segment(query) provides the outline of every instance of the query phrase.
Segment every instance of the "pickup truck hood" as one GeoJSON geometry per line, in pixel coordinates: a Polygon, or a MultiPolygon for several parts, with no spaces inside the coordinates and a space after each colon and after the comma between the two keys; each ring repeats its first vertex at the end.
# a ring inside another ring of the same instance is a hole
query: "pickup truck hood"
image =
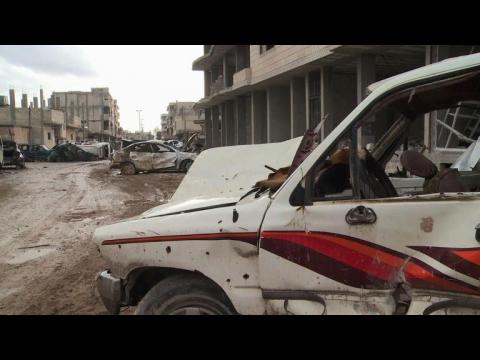
{"type": "Polygon", "coordinates": [[[267,144],[231,146],[209,149],[202,152],[195,160],[170,201],[175,202],[198,198],[206,199],[237,197],[237,201],[244,194],[252,188],[257,181],[265,179],[271,171],[267,169],[265,165],[278,169],[282,167],[290,166],[301,141],[302,137],[298,137],[287,141],[267,144]]]}
{"type": "Polygon", "coordinates": [[[270,172],[265,165],[275,168],[280,168],[290,165],[302,138],[298,137],[287,141],[277,143],[223,147],[206,150],[198,156],[169,202],[146,211],[139,217],[144,218],[176,214],[186,212],[199,211],[212,208],[234,205],[252,188],[257,181],[267,178],[270,172]]]}

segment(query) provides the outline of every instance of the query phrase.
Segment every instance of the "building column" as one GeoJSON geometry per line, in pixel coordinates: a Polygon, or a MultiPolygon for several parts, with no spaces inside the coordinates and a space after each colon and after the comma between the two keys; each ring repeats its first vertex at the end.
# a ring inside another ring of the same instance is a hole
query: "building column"
{"type": "Polygon", "coordinates": [[[213,147],[217,147],[221,145],[220,119],[220,115],[219,106],[214,106],[211,108],[212,128],[212,133],[211,146],[213,147]]]}
{"type": "MultiPolygon", "coordinates": [[[[357,59],[357,66],[356,75],[357,81],[357,104],[361,103],[365,97],[368,85],[369,85],[375,82],[375,55],[369,54],[361,54],[357,59]]],[[[369,143],[375,141],[373,128],[374,118],[370,118],[367,123],[363,124],[365,125],[361,127],[362,133],[358,135],[360,140],[362,137],[364,140],[363,146],[369,143]]]]}
{"type": "Polygon", "coordinates": [[[265,91],[252,92],[251,102],[252,104],[251,108],[252,110],[251,114],[252,126],[252,144],[267,143],[267,97],[265,91]]]}
{"type": "Polygon", "coordinates": [[[212,147],[212,126],[211,109],[209,109],[211,108],[205,109],[205,147],[208,148],[212,147]]]}
{"type": "Polygon", "coordinates": [[[335,125],[334,102],[333,99],[334,92],[332,79],[333,75],[333,70],[329,67],[321,67],[320,86],[320,95],[321,117],[322,120],[326,119],[325,120],[321,130],[321,138],[322,140],[334,129],[335,125]]]}
{"type": "Polygon", "coordinates": [[[245,115],[245,140],[244,144],[253,144],[252,131],[252,97],[249,95],[243,97],[244,101],[245,115]]]}
{"type": "Polygon", "coordinates": [[[219,106],[220,110],[220,115],[221,121],[220,119],[221,127],[221,146],[226,146],[227,142],[227,123],[226,108],[225,103],[221,103],[219,106]]]}
{"type": "Polygon", "coordinates": [[[290,107],[290,86],[274,86],[267,89],[267,140],[269,143],[283,141],[289,139],[291,134],[290,107]]]}
{"type": "Polygon", "coordinates": [[[235,145],[235,134],[237,130],[236,131],[235,122],[235,110],[234,101],[232,100],[228,100],[230,101],[225,102],[226,128],[226,140],[225,145],[226,145],[230,146],[235,145]]]}
{"type": "Polygon", "coordinates": [[[25,109],[28,108],[28,98],[27,94],[22,94],[21,107],[25,109]]]}
{"type": "Polygon", "coordinates": [[[15,93],[14,89],[10,89],[9,91],[10,105],[10,121],[14,127],[16,124],[16,115],[15,106],[16,108],[15,99],[15,93]]]}
{"type": "Polygon", "coordinates": [[[247,109],[247,97],[245,96],[236,97],[235,104],[236,123],[235,128],[235,144],[240,145],[247,144],[247,141],[249,130],[251,131],[247,117],[248,112],[247,109]]]}
{"type": "Polygon", "coordinates": [[[290,82],[290,106],[291,112],[290,116],[291,124],[291,129],[290,138],[301,136],[305,133],[307,124],[306,119],[306,107],[305,78],[293,78],[290,82]]]}

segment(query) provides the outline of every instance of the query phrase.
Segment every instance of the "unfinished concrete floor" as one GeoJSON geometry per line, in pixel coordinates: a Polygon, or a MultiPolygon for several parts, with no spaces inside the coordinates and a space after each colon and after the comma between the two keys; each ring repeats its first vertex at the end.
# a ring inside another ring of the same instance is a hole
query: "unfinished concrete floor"
{"type": "Polygon", "coordinates": [[[105,265],[91,239],[95,227],[139,214],[170,199],[184,175],[173,173],[140,174],[132,176],[120,176],[117,170],[109,170],[109,161],[80,163],[27,163],[26,170],[0,169],[0,314],[107,314],[95,290],[94,277],[97,272],[103,270],[105,265]]]}

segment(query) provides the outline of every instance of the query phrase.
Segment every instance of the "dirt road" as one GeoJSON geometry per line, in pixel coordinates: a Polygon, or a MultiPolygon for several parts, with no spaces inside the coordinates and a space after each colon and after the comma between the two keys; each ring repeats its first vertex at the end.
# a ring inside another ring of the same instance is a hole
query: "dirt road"
{"type": "Polygon", "coordinates": [[[0,170],[0,314],[106,314],[105,309],[95,291],[94,277],[105,265],[91,239],[95,227],[139,214],[170,199],[184,175],[174,173],[140,174],[132,176],[120,176],[116,170],[109,170],[107,161],[82,163],[27,163],[26,170],[0,170]]]}

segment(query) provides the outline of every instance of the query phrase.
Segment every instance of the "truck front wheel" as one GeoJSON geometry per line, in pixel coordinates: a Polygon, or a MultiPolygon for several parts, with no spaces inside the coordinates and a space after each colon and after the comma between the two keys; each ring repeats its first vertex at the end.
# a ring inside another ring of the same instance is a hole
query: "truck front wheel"
{"type": "Polygon", "coordinates": [[[235,313],[228,304],[228,300],[224,294],[213,284],[208,281],[197,276],[192,276],[188,274],[182,274],[169,277],[160,282],[150,289],[140,302],[137,307],[135,314],[140,315],[230,315],[235,313]]]}

